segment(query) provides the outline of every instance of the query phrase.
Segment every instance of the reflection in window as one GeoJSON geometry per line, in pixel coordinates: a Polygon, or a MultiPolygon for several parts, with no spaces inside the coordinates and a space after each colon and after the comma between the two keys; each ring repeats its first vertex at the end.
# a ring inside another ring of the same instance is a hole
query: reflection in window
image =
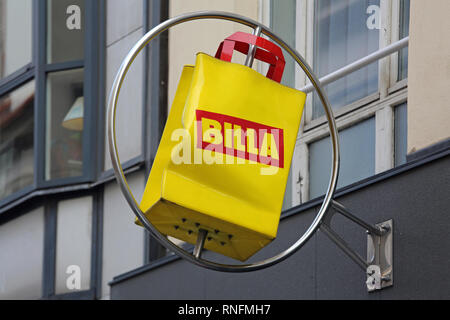
{"type": "MultiPolygon", "coordinates": [[[[379,49],[379,32],[377,28],[369,29],[367,21],[370,15],[366,13],[370,5],[380,6],[380,0],[320,0],[315,2],[314,61],[314,69],[320,78],[379,49]]],[[[378,63],[375,62],[355,72],[330,84],[325,87],[332,107],[336,109],[349,104],[378,91],[378,63]]],[[[313,117],[316,118],[325,114],[317,95],[314,98],[313,117]]]]}
{"type": "Polygon", "coordinates": [[[32,81],[1,97],[0,98],[0,198],[3,198],[28,186],[32,185],[34,173],[33,167],[34,151],[33,147],[34,115],[34,92],[35,88],[34,81],[32,81]]]}
{"type": "MultiPolygon", "coordinates": [[[[400,5],[400,30],[399,38],[401,39],[408,36],[409,34],[410,7],[410,0],[401,0],[400,5]]],[[[402,49],[399,53],[398,76],[398,80],[407,79],[408,63],[408,47],[402,49]]]]}
{"type": "Polygon", "coordinates": [[[83,83],[83,69],[72,70],[50,73],[47,80],[47,104],[46,137],[46,179],[64,178],[68,177],[81,176],[83,172],[82,167],[82,141],[84,110],[83,83]]]}
{"type": "Polygon", "coordinates": [[[395,107],[394,112],[395,121],[394,126],[394,141],[395,141],[394,145],[395,165],[396,166],[406,163],[407,147],[407,103],[404,103],[395,107]]]}
{"type": "Polygon", "coordinates": [[[47,21],[47,49],[48,63],[55,63],[83,59],[84,45],[84,12],[85,0],[47,0],[47,7],[48,16],[47,21]]]}
{"type": "MultiPolygon", "coordinates": [[[[337,187],[343,187],[355,182],[371,176],[375,173],[375,118],[371,118],[353,126],[343,130],[339,133],[340,151],[340,156],[341,160],[339,177],[337,187]]],[[[310,192],[310,199],[323,195],[326,191],[330,177],[331,163],[331,149],[330,138],[326,137],[309,145],[310,192]]]]}
{"type": "Polygon", "coordinates": [[[0,0],[0,80],[16,71],[20,68],[31,62],[32,58],[32,0],[0,0]]]}

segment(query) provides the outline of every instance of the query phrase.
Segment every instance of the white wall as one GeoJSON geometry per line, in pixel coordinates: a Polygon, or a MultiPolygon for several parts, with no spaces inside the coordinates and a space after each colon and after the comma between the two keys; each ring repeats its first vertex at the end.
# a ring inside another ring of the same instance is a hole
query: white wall
{"type": "Polygon", "coordinates": [[[448,35],[450,31],[450,20],[448,16],[450,9],[450,1],[446,0],[431,1],[411,1],[410,35],[408,73],[408,153],[420,150],[450,137],[450,127],[447,121],[450,117],[450,107],[449,103],[450,97],[450,43],[448,35]]]}
{"type": "MultiPolygon", "coordinates": [[[[195,64],[196,53],[203,52],[211,55],[215,54],[220,42],[230,35],[237,31],[250,32],[254,30],[247,27],[233,22],[216,20],[202,20],[185,23],[174,27],[169,30],[169,72],[168,107],[170,108],[176,89],[183,66],[187,64],[195,64]]],[[[188,1],[180,0],[171,0],[169,7],[169,16],[173,17],[184,13],[208,10],[224,11],[239,14],[250,18],[254,20],[258,20],[258,0],[230,0],[226,1],[220,0],[192,0],[188,1]]],[[[233,57],[233,61],[241,63],[245,61],[245,56],[237,52],[233,57]]]]}
{"type": "Polygon", "coordinates": [[[44,212],[43,208],[39,208],[23,215],[7,223],[0,226],[0,299],[39,299],[42,295],[41,289],[42,285],[44,242],[44,212]]]}
{"type": "MultiPolygon", "coordinates": [[[[144,229],[134,224],[135,217],[120,190],[115,180],[105,187],[104,194],[103,241],[102,292],[102,298],[107,299],[109,296],[110,288],[108,284],[114,277],[143,265],[144,261],[144,229]]],[[[131,189],[137,200],[140,201],[144,189],[145,181],[144,175],[141,171],[127,176],[128,182],[131,189]]]]}
{"type": "MultiPolygon", "coordinates": [[[[143,0],[109,0],[105,3],[107,8],[106,47],[106,102],[108,99],[111,87],[116,74],[123,60],[128,52],[143,35],[142,21],[143,11],[143,0]]],[[[142,107],[143,93],[142,89],[143,71],[142,67],[143,55],[139,55],[135,60],[129,70],[122,87],[119,98],[116,116],[116,123],[117,141],[119,152],[119,156],[122,163],[141,154],[142,148],[142,107]]],[[[105,170],[110,169],[111,164],[107,142],[105,145],[105,170]]]]}

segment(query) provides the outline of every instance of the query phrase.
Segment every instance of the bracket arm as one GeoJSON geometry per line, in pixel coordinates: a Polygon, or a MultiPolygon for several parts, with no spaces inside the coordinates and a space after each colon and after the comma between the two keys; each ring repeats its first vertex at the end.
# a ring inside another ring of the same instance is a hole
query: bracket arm
{"type": "Polygon", "coordinates": [[[328,225],[324,224],[322,224],[320,228],[321,231],[326,235],[345,253],[365,272],[366,272],[367,268],[369,265],[361,256],[348,246],[348,244],[335,232],[328,225]]]}
{"type": "Polygon", "coordinates": [[[332,206],[337,212],[359,225],[365,229],[370,233],[379,236],[383,236],[386,232],[386,230],[376,228],[350,213],[342,204],[334,200],[332,202],[332,206]]]}
{"type": "Polygon", "coordinates": [[[368,292],[378,290],[392,285],[392,275],[393,271],[392,258],[392,220],[386,221],[373,226],[367,223],[361,219],[355,216],[339,202],[333,200],[331,204],[334,210],[326,213],[323,220],[320,225],[320,230],[360,267],[367,275],[367,281],[366,281],[368,292]],[[364,259],[347,244],[331,227],[331,221],[335,213],[339,213],[348,219],[366,230],[368,234],[367,253],[367,260],[364,259]]]}

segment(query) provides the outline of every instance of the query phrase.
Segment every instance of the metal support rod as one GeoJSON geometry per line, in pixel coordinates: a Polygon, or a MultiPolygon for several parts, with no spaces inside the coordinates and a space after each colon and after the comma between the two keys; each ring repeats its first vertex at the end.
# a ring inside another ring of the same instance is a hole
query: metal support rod
{"type": "Polygon", "coordinates": [[[326,224],[323,223],[320,228],[321,231],[326,235],[355,262],[358,266],[362,268],[365,273],[369,265],[366,261],[359,256],[356,252],[351,249],[345,241],[326,224]]]}
{"type": "MultiPolygon", "coordinates": [[[[256,46],[255,45],[251,45],[250,44],[249,49],[245,62],[245,66],[252,67],[256,50],[256,46]]],[[[253,35],[258,36],[260,36],[262,30],[263,29],[259,26],[254,29],[253,35]]]]}
{"type": "Polygon", "coordinates": [[[199,228],[197,241],[194,249],[193,254],[197,259],[200,259],[201,257],[202,251],[204,246],[205,240],[207,236],[208,231],[203,229],[200,229],[199,228]]]}
{"type": "Polygon", "coordinates": [[[384,235],[387,231],[385,230],[378,229],[369,224],[357,217],[350,213],[343,205],[338,202],[334,200],[332,202],[332,206],[336,211],[352,221],[359,225],[365,229],[370,233],[375,235],[380,236],[384,235]]]}
{"type": "MultiPolygon", "coordinates": [[[[343,77],[368,65],[391,54],[400,50],[403,48],[408,46],[409,40],[409,36],[408,36],[379,50],[368,55],[329,74],[319,79],[321,85],[324,86],[343,77]]],[[[307,93],[314,91],[314,86],[311,84],[309,84],[300,89],[300,91],[307,93]]]]}

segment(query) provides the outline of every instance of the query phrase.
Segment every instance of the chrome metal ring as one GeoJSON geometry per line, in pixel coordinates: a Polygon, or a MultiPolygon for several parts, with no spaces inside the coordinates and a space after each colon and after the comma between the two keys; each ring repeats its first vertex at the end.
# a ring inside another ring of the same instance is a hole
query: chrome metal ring
{"type": "Polygon", "coordinates": [[[107,112],[109,148],[113,167],[116,178],[122,192],[137,218],[148,231],[165,247],[190,262],[202,267],[218,271],[233,272],[245,272],[259,270],[279,263],[300,249],[312,236],[319,227],[324,216],[330,207],[336,187],[339,170],[339,147],[338,134],[332,110],[327,97],[318,80],[302,56],[268,28],[260,23],[251,19],[236,14],[216,11],[200,11],[181,15],[167,20],[156,26],[142,37],[129,52],[123,61],[117,73],[110,93],[107,112]],[[120,161],[116,144],[115,120],[117,103],[121,86],[130,67],[136,57],[143,48],[159,34],[172,27],[182,23],[202,19],[212,19],[227,20],[245,25],[254,29],[261,28],[261,32],[269,37],[290,54],[303,70],[315,88],[324,108],[329,128],[332,145],[332,161],[331,174],[327,191],[320,209],[310,226],[302,236],[287,249],[272,257],[255,263],[234,265],[222,264],[196,257],[192,254],[176,245],[159,232],[148,220],[140,209],[138,204],[131,191],[125,177],[120,161]]]}

